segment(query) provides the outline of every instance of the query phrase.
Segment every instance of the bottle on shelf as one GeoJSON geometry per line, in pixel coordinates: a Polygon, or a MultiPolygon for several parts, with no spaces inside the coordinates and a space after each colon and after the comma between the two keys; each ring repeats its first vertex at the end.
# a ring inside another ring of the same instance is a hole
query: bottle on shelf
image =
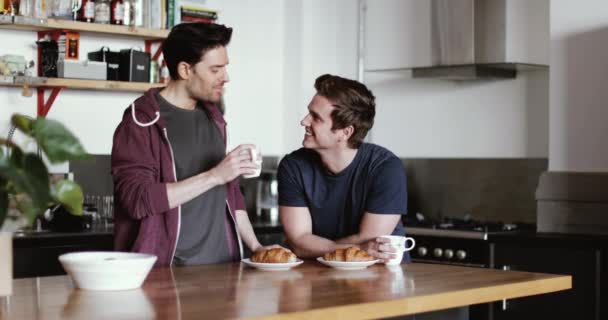
{"type": "Polygon", "coordinates": [[[33,1],[31,0],[21,0],[19,4],[19,15],[28,17],[32,17],[33,15],[33,1]]]}
{"type": "Polygon", "coordinates": [[[19,13],[19,0],[4,0],[3,10],[5,14],[15,15],[19,13]]]}
{"type": "Polygon", "coordinates": [[[95,23],[109,24],[110,22],[110,1],[108,0],[96,0],[95,3],[95,23]]]}
{"type": "Polygon", "coordinates": [[[135,0],[123,0],[123,7],[124,13],[123,24],[129,26],[135,26],[135,13],[136,7],[135,0]]]}
{"type": "Polygon", "coordinates": [[[32,14],[34,18],[42,19],[46,19],[48,16],[48,4],[47,0],[34,0],[33,3],[33,14],[32,14]]]}
{"type": "Polygon", "coordinates": [[[160,71],[160,83],[166,84],[169,82],[170,76],[168,68],[165,62],[163,61],[160,71]]]}
{"type": "Polygon", "coordinates": [[[81,6],[78,12],[78,19],[79,21],[88,22],[90,23],[95,22],[95,0],[80,0],[82,1],[81,6]]]}
{"type": "Polygon", "coordinates": [[[124,14],[125,16],[123,1],[121,0],[112,0],[110,5],[111,11],[111,18],[110,20],[111,24],[122,25],[123,25],[124,21],[124,14]]]}

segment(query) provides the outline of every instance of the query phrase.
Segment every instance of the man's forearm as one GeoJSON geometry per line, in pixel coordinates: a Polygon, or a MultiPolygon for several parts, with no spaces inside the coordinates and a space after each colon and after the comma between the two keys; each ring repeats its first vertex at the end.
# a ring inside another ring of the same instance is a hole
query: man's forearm
{"type": "Polygon", "coordinates": [[[343,244],[339,244],[335,242],[328,239],[311,234],[306,234],[294,239],[289,239],[292,249],[297,256],[303,258],[312,258],[322,256],[327,252],[331,252],[337,249],[342,248],[348,247],[348,245],[343,244]]]}
{"type": "Polygon", "coordinates": [[[174,208],[182,204],[187,202],[201,194],[211,189],[219,184],[217,179],[208,171],[207,171],[178,182],[172,183],[167,183],[167,195],[170,208],[174,208]]]}
{"type": "Polygon", "coordinates": [[[242,210],[236,210],[236,220],[239,234],[250,250],[252,252],[254,252],[260,248],[261,246],[255,234],[248,216],[246,211],[242,210]]]}
{"type": "Polygon", "coordinates": [[[336,240],[336,243],[341,244],[355,244],[357,245],[365,242],[375,238],[375,236],[371,235],[365,235],[358,233],[359,234],[355,234],[336,240]]]}

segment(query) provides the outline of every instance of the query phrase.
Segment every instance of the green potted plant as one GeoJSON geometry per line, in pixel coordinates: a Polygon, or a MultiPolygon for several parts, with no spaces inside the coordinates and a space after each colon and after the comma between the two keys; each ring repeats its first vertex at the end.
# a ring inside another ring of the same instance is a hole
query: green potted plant
{"type": "MultiPolygon", "coordinates": [[[[50,205],[61,204],[69,212],[76,215],[82,215],[82,207],[83,197],[81,187],[71,180],[60,180],[51,185],[48,170],[40,153],[26,152],[10,140],[0,138],[0,231],[7,219],[24,219],[31,225],[37,215],[43,213],[50,205]]],[[[11,124],[26,135],[32,137],[51,163],[58,163],[76,159],[82,159],[87,157],[87,153],[76,137],[59,122],[54,120],[43,118],[32,119],[24,115],[16,114],[11,117],[11,124]]],[[[0,268],[0,296],[11,295],[12,271],[12,237],[10,233],[1,233],[0,238],[0,258],[3,262],[0,268]]]]}

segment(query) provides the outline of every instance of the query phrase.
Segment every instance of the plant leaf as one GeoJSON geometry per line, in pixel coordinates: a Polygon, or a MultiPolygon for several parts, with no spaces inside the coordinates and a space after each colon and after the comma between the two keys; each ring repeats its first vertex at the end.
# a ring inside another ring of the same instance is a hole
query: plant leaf
{"type": "Polygon", "coordinates": [[[32,129],[32,135],[35,139],[42,150],[44,151],[51,163],[56,163],[74,159],[86,159],[88,156],[85,150],[79,141],[64,125],[57,121],[43,118],[38,118],[33,122],[32,129]]]}
{"type": "Polygon", "coordinates": [[[14,149],[10,159],[4,158],[0,158],[0,178],[10,182],[10,188],[17,193],[23,193],[29,195],[32,201],[32,206],[40,213],[47,207],[48,203],[52,200],[50,196],[49,181],[48,172],[46,167],[41,158],[34,154],[29,154],[23,155],[19,149],[14,149]]]}
{"type": "Polygon", "coordinates": [[[14,114],[11,119],[11,123],[16,127],[19,129],[24,133],[30,136],[32,135],[32,126],[33,120],[32,120],[26,116],[19,114],[14,114]]]}
{"type": "Polygon", "coordinates": [[[51,186],[51,194],[54,200],[59,203],[63,205],[66,210],[72,214],[77,215],[82,215],[83,211],[83,196],[82,191],[79,185],[73,181],[67,180],[60,180],[55,184],[51,186]]]}
{"type": "Polygon", "coordinates": [[[42,209],[35,206],[31,199],[25,195],[21,195],[16,198],[16,204],[18,211],[24,214],[27,219],[29,225],[31,226],[36,218],[37,215],[42,214],[46,209],[46,207],[42,208],[42,209]]]}

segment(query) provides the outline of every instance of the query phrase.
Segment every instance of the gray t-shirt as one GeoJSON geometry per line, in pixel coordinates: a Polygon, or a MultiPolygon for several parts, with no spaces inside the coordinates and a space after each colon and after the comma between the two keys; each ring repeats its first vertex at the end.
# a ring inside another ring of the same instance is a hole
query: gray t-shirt
{"type": "MultiPolygon", "coordinates": [[[[189,201],[181,206],[181,219],[179,236],[173,265],[189,265],[219,263],[232,261],[228,246],[226,232],[226,185],[221,185],[213,188],[189,201]]],[[[173,152],[176,169],[177,180],[180,181],[210,169],[217,165],[225,156],[225,147],[220,131],[207,114],[202,106],[198,106],[193,110],[187,110],[176,107],[163,98],[160,94],[156,94],[156,98],[159,104],[161,115],[166,123],[168,136],[173,152]]]]}

